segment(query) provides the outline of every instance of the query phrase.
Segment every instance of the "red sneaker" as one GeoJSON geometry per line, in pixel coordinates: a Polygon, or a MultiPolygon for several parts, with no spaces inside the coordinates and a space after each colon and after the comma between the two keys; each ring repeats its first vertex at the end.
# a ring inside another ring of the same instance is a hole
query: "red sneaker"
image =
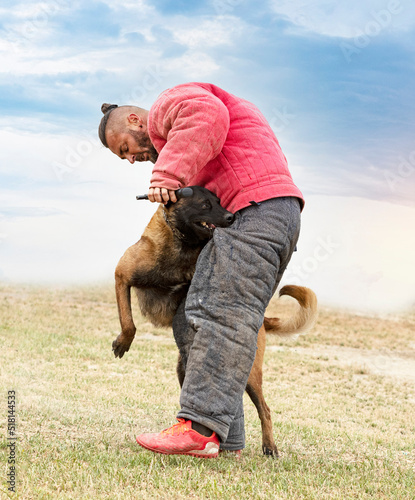
{"type": "Polygon", "coordinates": [[[179,418],[177,424],[159,433],[150,433],[142,434],[136,437],[137,443],[141,446],[154,452],[165,454],[173,454],[188,455],[201,458],[217,458],[219,450],[219,439],[214,431],[210,437],[206,437],[191,428],[192,421],[179,418]]]}

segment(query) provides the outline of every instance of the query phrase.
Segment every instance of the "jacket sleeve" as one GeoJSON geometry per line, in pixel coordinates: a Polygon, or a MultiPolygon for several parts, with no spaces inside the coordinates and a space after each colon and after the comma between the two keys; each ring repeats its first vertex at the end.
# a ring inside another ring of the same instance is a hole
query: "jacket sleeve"
{"type": "Polygon", "coordinates": [[[155,107],[152,122],[152,133],[165,141],[154,166],[150,183],[150,187],[164,187],[168,189],[176,189],[188,185],[189,181],[211,160],[221,152],[229,130],[230,122],[228,109],[216,96],[207,93],[203,94],[180,96],[174,96],[162,99],[161,103],[155,107]]]}

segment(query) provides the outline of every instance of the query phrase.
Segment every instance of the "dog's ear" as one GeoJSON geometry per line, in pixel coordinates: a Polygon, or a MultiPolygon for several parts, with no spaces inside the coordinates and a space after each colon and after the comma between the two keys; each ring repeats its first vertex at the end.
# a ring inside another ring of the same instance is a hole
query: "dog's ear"
{"type": "MultiPolygon", "coordinates": [[[[187,187],[176,190],[175,192],[177,200],[177,201],[183,198],[189,198],[193,196],[194,192],[194,190],[190,187],[187,187]]],[[[173,204],[170,200],[164,205],[166,209],[169,209],[172,205],[173,204]]]]}

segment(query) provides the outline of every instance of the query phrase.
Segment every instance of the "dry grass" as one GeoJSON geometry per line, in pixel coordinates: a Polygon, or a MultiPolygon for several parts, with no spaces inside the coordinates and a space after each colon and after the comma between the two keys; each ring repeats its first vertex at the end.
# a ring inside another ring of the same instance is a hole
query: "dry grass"
{"type": "MultiPolygon", "coordinates": [[[[395,361],[401,359],[415,366],[414,315],[409,313],[387,318],[368,317],[322,308],[314,331],[294,342],[281,341],[270,335],[265,361],[264,391],[273,415],[275,437],[282,456],[278,461],[261,455],[260,425],[253,404],[246,398],[247,447],[239,463],[228,457],[211,460],[199,460],[188,457],[155,455],[138,447],[133,436],[138,432],[159,430],[172,424],[178,407],[179,389],[175,377],[176,349],[170,331],[158,329],[143,321],[138,321],[137,339],[122,360],[113,359],[110,343],[118,332],[118,318],[112,286],[66,289],[50,289],[2,286],[0,290],[2,360],[0,372],[5,420],[7,389],[16,389],[18,397],[19,438],[18,447],[17,499],[52,498],[72,499],[199,498],[358,499],[372,498],[411,499],[415,497],[415,465],[414,380],[396,370],[395,361]],[[376,354],[387,353],[391,369],[376,370],[376,354]],[[352,352],[373,356],[373,363],[353,363],[352,352]]],[[[270,304],[269,315],[289,314],[294,306],[290,300],[270,304]]],[[[2,425],[0,447],[3,465],[7,462],[6,428],[2,425]]],[[[6,470],[4,466],[1,481],[1,498],[7,498],[6,470]]]]}

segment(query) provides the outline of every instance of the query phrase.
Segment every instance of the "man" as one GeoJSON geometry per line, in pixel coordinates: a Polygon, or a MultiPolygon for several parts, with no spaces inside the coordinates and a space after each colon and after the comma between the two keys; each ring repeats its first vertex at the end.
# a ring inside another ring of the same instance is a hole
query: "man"
{"type": "Polygon", "coordinates": [[[299,235],[301,210],[304,204],[302,194],[293,182],[278,141],[264,117],[254,105],[211,84],[191,83],[177,86],[162,93],[149,111],[133,106],[102,105],[103,116],[99,129],[101,142],[118,156],[131,162],[151,160],[154,164],[148,195],[152,202],[176,202],[175,190],[188,185],[201,185],[213,191],[221,200],[221,204],[236,216],[232,227],[215,229],[212,238],[201,252],[186,300],[180,305],[173,322],[173,333],[186,369],[186,374],[180,397],[181,409],[178,414],[179,423],[159,433],[138,435],[137,441],[141,446],[156,452],[168,454],[184,454],[206,458],[217,457],[219,449],[239,452],[245,446],[243,403],[243,394],[255,356],[257,336],[267,306],[291,257],[299,235]]]}

